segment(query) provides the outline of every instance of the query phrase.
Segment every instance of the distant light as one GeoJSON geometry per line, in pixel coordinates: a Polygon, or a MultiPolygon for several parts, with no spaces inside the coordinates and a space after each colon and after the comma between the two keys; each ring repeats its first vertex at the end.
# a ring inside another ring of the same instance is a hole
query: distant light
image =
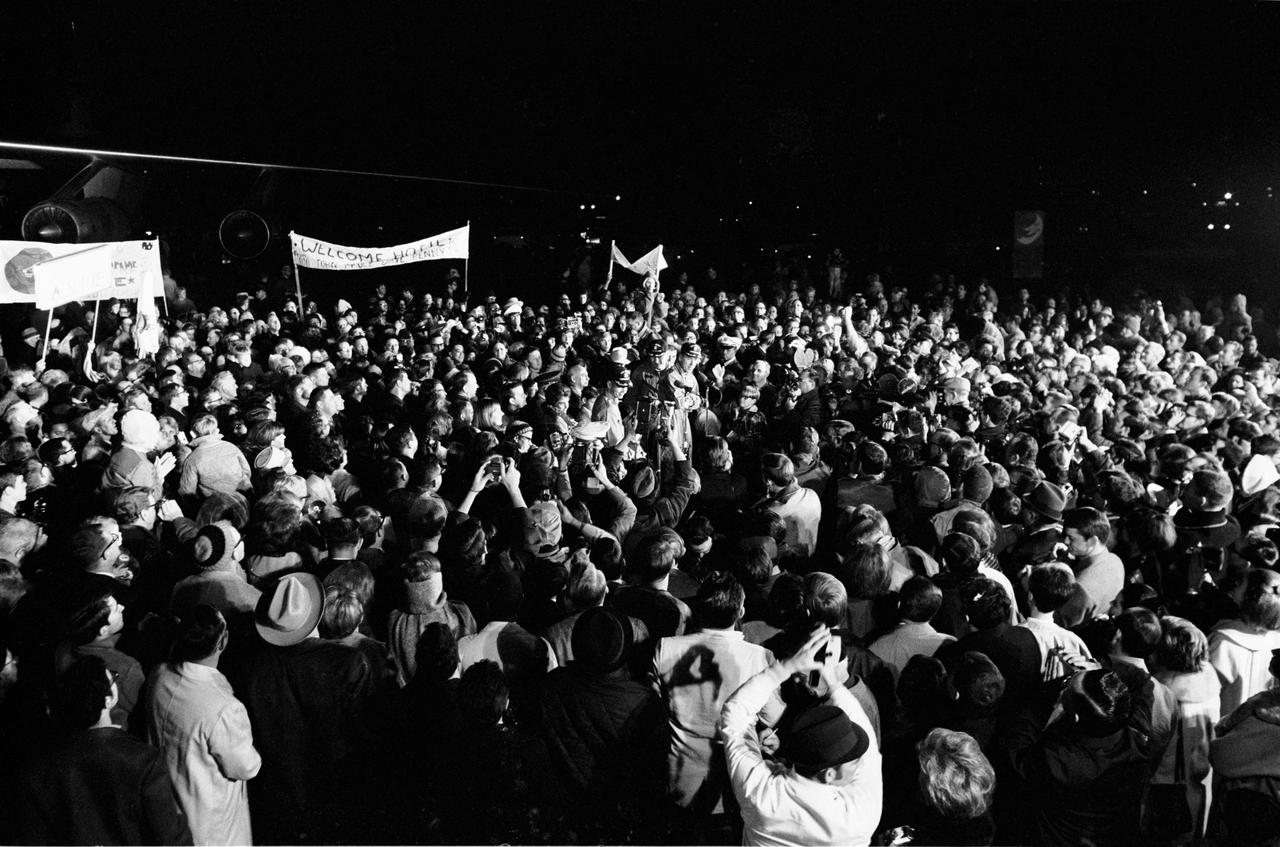
{"type": "Polygon", "coordinates": [[[1225,200],[1231,200],[1233,195],[1232,196],[1232,192],[1225,192],[1223,196],[1225,200]]]}
{"type": "Polygon", "coordinates": [[[1001,247],[998,245],[994,247],[997,252],[1001,250],[1001,247]]]}
{"type": "Polygon", "coordinates": [[[754,205],[753,204],[753,201],[750,201],[749,199],[748,204],[750,206],[754,205]]]}
{"type": "Polygon", "coordinates": [[[1203,202],[1202,201],[1202,206],[1208,207],[1207,206],[1207,201],[1203,202]]]}
{"type": "Polygon", "coordinates": [[[1192,182],[1191,185],[1193,188],[1198,186],[1196,182],[1192,182]]]}
{"type": "Polygon", "coordinates": [[[1207,226],[1208,229],[1211,230],[1215,229],[1215,224],[1211,223],[1210,222],[1207,226]]]}
{"type": "Polygon", "coordinates": [[[1230,230],[1231,226],[1230,224],[1224,224],[1223,227],[1224,230],[1230,230]]]}
{"type": "Polygon", "coordinates": [[[586,210],[586,208],[585,204],[581,205],[580,206],[580,210],[586,210]]]}
{"type": "Polygon", "coordinates": [[[591,207],[590,205],[591,210],[595,210],[596,209],[596,205],[595,204],[591,204],[591,207]]]}
{"type": "Polygon", "coordinates": [[[616,203],[621,201],[621,195],[616,195],[615,198],[616,203]]]}
{"type": "Polygon", "coordinates": [[[1142,192],[1142,193],[1144,196],[1148,194],[1148,192],[1145,188],[1142,192]]]}

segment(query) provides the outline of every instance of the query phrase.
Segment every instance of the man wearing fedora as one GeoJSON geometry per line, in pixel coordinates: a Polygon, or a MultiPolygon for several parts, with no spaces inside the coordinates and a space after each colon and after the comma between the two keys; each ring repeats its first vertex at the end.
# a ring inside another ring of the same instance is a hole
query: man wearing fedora
{"type": "Polygon", "coordinates": [[[319,638],[318,625],[324,608],[322,585],[314,575],[293,572],[264,588],[253,622],[262,643],[258,652],[245,662],[234,689],[247,709],[262,759],[262,768],[250,787],[250,805],[254,838],[260,843],[283,844],[341,840],[328,827],[341,818],[335,806],[343,795],[345,766],[354,750],[354,728],[360,692],[371,690],[367,682],[371,670],[365,657],[355,648],[319,638]]]}
{"type": "MultiPolygon", "coordinates": [[[[1025,512],[1030,518],[1026,531],[1020,540],[1001,554],[1003,568],[1007,575],[1019,576],[1026,567],[1055,560],[1057,547],[1063,540],[1062,522],[1067,503],[1067,494],[1061,486],[1047,481],[1040,481],[1022,499],[1025,512]]],[[[1025,611],[1025,595],[1019,600],[1025,611]]]]}

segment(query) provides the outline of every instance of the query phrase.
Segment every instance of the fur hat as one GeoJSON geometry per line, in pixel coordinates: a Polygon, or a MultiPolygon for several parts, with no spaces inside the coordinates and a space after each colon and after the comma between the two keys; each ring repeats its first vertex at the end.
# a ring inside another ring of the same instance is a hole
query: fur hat
{"type": "Polygon", "coordinates": [[[158,420],[152,413],[137,409],[131,409],[122,416],[120,428],[122,440],[127,444],[133,444],[153,447],[158,442],[160,434],[160,428],[158,420]]]}

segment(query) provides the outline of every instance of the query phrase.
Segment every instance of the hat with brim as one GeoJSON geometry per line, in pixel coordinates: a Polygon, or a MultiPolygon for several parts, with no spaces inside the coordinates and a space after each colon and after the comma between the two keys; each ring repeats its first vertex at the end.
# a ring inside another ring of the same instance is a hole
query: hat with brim
{"type": "Polygon", "coordinates": [[[809,707],[799,714],[792,724],[782,750],[783,754],[793,765],[808,771],[816,771],[841,765],[858,759],[869,749],[870,741],[866,732],[860,727],[839,707],[827,704],[809,707]]]}
{"type": "Polygon", "coordinates": [[[1065,493],[1059,485],[1045,481],[1041,481],[1022,498],[1025,505],[1040,515],[1054,521],[1062,521],[1067,499],[1065,493]]]}
{"type": "Polygon", "coordinates": [[[272,588],[262,594],[255,611],[255,627],[264,641],[275,646],[289,646],[299,643],[308,637],[316,628],[323,612],[324,600],[321,584],[315,576],[307,573],[293,573],[280,578],[272,588]]]}

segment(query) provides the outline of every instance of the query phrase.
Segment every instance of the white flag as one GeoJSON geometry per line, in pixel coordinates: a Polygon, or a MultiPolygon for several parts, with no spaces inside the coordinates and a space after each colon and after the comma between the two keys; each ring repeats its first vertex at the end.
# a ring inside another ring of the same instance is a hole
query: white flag
{"type": "Polygon", "coordinates": [[[663,254],[663,248],[661,244],[634,262],[628,261],[615,244],[613,248],[613,261],[642,276],[656,276],[659,271],[668,267],[663,254]]]}

